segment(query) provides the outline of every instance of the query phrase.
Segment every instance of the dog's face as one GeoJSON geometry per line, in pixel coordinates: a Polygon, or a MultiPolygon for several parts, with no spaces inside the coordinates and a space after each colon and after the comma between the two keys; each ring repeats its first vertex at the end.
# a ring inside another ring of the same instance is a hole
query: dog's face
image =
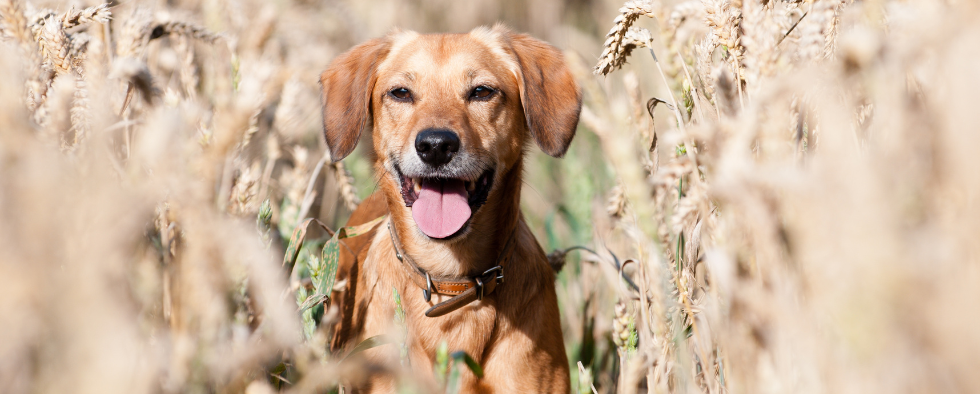
{"type": "Polygon", "coordinates": [[[325,135],[335,161],[341,159],[352,150],[361,131],[373,124],[374,146],[380,165],[387,174],[382,179],[402,202],[423,234],[437,241],[464,237],[473,218],[487,202],[501,197],[501,178],[519,164],[526,143],[533,138],[549,155],[562,156],[574,134],[580,107],[580,93],[559,52],[548,45],[523,35],[515,35],[499,27],[492,29],[478,29],[468,34],[422,35],[412,32],[401,32],[363,44],[340,56],[323,75],[325,135]]]}

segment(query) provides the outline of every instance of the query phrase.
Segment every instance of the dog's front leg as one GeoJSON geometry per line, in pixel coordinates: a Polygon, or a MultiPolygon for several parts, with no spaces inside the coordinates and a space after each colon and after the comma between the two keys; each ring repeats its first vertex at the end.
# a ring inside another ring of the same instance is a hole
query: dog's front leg
{"type": "Polygon", "coordinates": [[[480,386],[483,390],[477,390],[473,392],[499,392],[568,393],[570,389],[569,366],[564,347],[558,313],[556,296],[553,289],[541,292],[542,302],[532,302],[521,308],[514,308],[501,314],[493,347],[489,349],[484,362],[485,375],[480,386]]]}

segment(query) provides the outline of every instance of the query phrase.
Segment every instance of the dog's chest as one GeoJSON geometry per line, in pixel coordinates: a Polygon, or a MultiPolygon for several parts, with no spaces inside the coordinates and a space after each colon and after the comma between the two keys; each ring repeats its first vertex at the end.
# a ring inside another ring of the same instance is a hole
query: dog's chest
{"type": "MultiPolygon", "coordinates": [[[[434,358],[437,350],[444,341],[449,352],[464,351],[476,360],[481,360],[485,350],[492,340],[497,318],[496,306],[492,300],[488,299],[476,302],[443,316],[434,318],[427,317],[423,314],[431,305],[425,302],[421,295],[412,293],[411,284],[407,290],[413,300],[406,301],[406,320],[411,346],[419,353],[434,358]]],[[[437,301],[434,296],[432,302],[437,301]]]]}
{"type": "Polygon", "coordinates": [[[407,277],[408,272],[395,257],[385,238],[380,242],[376,241],[365,263],[364,271],[375,273],[376,283],[365,283],[374,290],[366,306],[368,310],[363,337],[386,333],[397,329],[396,316],[404,312],[405,339],[414,362],[426,362],[415,358],[434,359],[436,351],[444,341],[449,352],[464,351],[479,362],[486,348],[493,339],[497,316],[496,294],[489,296],[482,301],[477,301],[441,317],[427,317],[424,312],[435,304],[444,300],[437,295],[433,296],[430,303],[425,301],[422,290],[407,277]],[[396,298],[393,289],[398,293],[396,298]]]}

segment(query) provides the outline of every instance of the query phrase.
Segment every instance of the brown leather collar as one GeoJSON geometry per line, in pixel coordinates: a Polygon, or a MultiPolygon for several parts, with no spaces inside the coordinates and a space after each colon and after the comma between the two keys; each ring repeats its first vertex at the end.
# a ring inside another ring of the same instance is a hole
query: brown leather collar
{"type": "Polygon", "coordinates": [[[453,295],[453,297],[432,307],[425,312],[426,317],[438,317],[456,310],[476,300],[482,300],[484,296],[493,293],[497,286],[504,283],[504,269],[502,263],[512,245],[516,228],[511,234],[497,259],[494,267],[478,275],[460,278],[444,277],[433,277],[423,269],[407,254],[403,252],[400,240],[389,222],[388,227],[397,257],[406,267],[411,272],[409,276],[415,284],[423,290],[423,296],[426,302],[430,302],[432,294],[453,295]]]}

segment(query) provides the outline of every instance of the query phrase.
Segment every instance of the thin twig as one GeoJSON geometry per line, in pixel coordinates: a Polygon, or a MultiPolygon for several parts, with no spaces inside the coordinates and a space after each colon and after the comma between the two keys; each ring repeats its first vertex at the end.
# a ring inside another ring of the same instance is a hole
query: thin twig
{"type": "Polygon", "coordinates": [[[699,116],[699,121],[703,124],[705,120],[700,103],[700,97],[697,89],[695,85],[692,77],[684,60],[678,52],[677,56],[682,66],[686,76],[690,84],[691,88],[693,101],[693,105],[697,111],[699,116]]]}
{"type": "Polygon", "coordinates": [[[788,37],[805,17],[806,17],[809,12],[810,11],[806,11],[800,18],[800,19],[795,22],[790,28],[780,39],[776,44],[775,47],[778,47],[783,40],[788,37]]]}
{"type": "Polygon", "coordinates": [[[668,82],[665,74],[652,48],[649,49],[649,50],[653,59],[662,78],[664,85],[667,89],[673,103],[672,104],[674,107],[674,113],[679,127],[682,131],[686,131],[685,125],[683,120],[683,116],[679,110],[679,106],[677,101],[668,82]]]}
{"type": "Polygon", "coordinates": [[[132,120],[122,120],[108,127],[103,131],[108,132],[113,131],[131,126],[140,124],[140,121],[132,120]]]}
{"type": "MultiPolygon", "coordinates": [[[[685,125],[683,121],[683,117],[681,113],[676,99],[672,91],[669,87],[666,77],[654,52],[653,49],[649,49],[664,83],[673,102],[675,117],[677,118],[678,126],[684,135],[687,137],[685,125]]],[[[697,161],[694,155],[694,146],[693,141],[685,139],[686,151],[688,157],[697,169],[697,161]]]]}
{"type": "Polygon", "coordinates": [[[323,167],[330,156],[329,150],[327,150],[317,164],[312,174],[310,179],[302,201],[301,209],[298,216],[298,220],[303,220],[306,216],[311,207],[316,194],[313,190],[317,179],[323,167]]]}
{"type": "MultiPolygon", "coordinates": [[[[613,266],[624,280],[628,283],[633,290],[638,291],[640,290],[636,283],[629,278],[623,271],[618,259],[615,255],[610,252],[613,258],[612,264],[613,266]]],[[[563,253],[567,253],[576,250],[580,250],[588,252],[599,258],[601,260],[605,260],[600,254],[593,250],[583,246],[577,245],[568,248],[563,251],[563,253]]]]}

